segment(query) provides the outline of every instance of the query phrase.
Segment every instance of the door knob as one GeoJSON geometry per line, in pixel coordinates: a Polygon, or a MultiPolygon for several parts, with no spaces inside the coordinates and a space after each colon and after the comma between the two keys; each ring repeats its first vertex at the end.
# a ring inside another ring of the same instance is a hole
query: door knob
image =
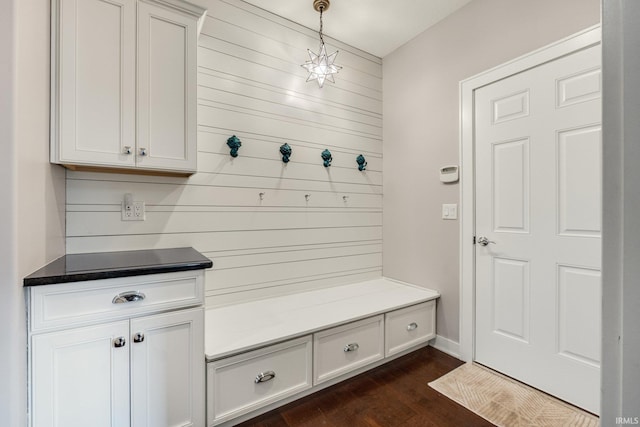
{"type": "Polygon", "coordinates": [[[113,340],[113,346],[116,348],[120,348],[125,346],[126,345],[126,341],[124,337],[118,337],[113,340]]]}
{"type": "Polygon", "coordinates": [[[134,333],[133,339],[135,343],[140,343],[144,341],[144,334],[139,332],[135,334],[134,333]]]}
{"type": "Polygon", "coordinates": [[[477,240],[477,243],[481,245],[482,246],[486,246],[490,244],[494,244],[497,242],[491,241],[486,237],[484,236],[480,236],[477,240]]]}

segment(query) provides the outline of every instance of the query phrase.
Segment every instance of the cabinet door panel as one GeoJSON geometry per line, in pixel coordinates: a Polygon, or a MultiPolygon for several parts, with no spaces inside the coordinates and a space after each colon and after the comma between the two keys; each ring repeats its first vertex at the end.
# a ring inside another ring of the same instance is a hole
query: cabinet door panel
{"type": "Polygon", "coordinates": [[[127,339],[129,330],[129,321],[122,321],[113,323],[37,335],[32,337],[32,427],[85,427],[89,424],[93,427],[125,427],[129,425],[129,343],[127,339]],[[114,340],[119,337],[125,337],[125,344],[119,348],[114,347],[114,340]]]}
{"type": "Polygon", "coordinates": [[[204,345],[204,310],[200,308],[164,314],[144,317],[131,320],[131,338],[132,342],[138,333],[145,337],[141,342],[133,342],[131,349],[131,361],[132,425],[136,427],[147,426],[159,427],[196,426],[204,425],[205,372],[204,345]]]}
{"type": "Polygon", "coordinates": [[[59,15],[57,46],[57,65],[54,69],[54,93],[58,93],[57,105],[52,106],[53,113],[58,115],[59,129],[53,128],[53,138],[57,140],[58,158],[52,160],[62,163],[100,164],[118,166],[134,166],[135,156],[124,154],[125,146],[135,147],[135,0],[59,0],[56,10],[59,15]]]}
{"type": "Polygon", "coordinates": [[[196,171],[196,112],[197,22],[193,17],[155,5],[146,3],[138,3],[138,143],[137,162],[139,167],[196,171]],[[141,149],[146,149],[143,156],[141,149]]]}

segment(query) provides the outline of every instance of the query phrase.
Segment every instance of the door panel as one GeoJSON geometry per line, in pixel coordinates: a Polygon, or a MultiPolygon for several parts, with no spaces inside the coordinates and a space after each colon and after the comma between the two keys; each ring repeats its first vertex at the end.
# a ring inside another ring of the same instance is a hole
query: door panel
{"type": "Polygon", "coordinates": [[[600,68],[600,47],[596,46],[555,60],[478,89],[475,93],[476,232],[490,241],[486,246],[476,244],[476,339],[475,358],[479,362],[595,413],[599,411],[600,317],[601,285],[600,281],[602,177],[600,68]]]}
{"type": "Polygon", "coordinates": [[[59,77],[60,161],[76,162],[117,166],[134,166],[133,156],[124,154],[125,146],[135,147],[135,6],[135,0],[59,0],[60,25],[58,45],[59,55],[58,73],[59,77]]]}
{"type": "Polygon", "coordinates": [[[122,321],[108,324],[34,335],[32,341],[32,425],[36,427],[86,427],[89,420],[92,427],[124,427],[129,425],[129,344],[128,339],[129,321],[122,321]],[[114,347],[114,340],[119,337],[125,338],[124,346],[114,347]]]}
{"type": "Polygon", "coordinates": [[[139,2],[138,7],[138,141],[137,165],[146,168],[159,168],[195,171],[197,162],[196,133],[196,117],[197,23],[194,18],[150,3],[139,2]],[[145,149],[145,155],[141,154],[141,149],[145,149]]]}
{"type": "Polygon", "coordinates": [[[197,426],[204,425],[205,420],[204,312],[202,308],[131,319],[131,366],[132,426],[175,427],[197,426]],[[136,334],[142,334],[142,339],[136,334]]]}

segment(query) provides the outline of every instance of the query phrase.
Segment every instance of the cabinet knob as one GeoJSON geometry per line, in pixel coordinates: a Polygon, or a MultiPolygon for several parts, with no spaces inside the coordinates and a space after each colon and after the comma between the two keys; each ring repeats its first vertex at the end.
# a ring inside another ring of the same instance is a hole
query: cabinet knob
{"type": "Polygon", "coordinates": [[[343,352],[351,352],[356,351],[359,349],[359,345],[356,343],[350,343],[345,346],[343,350],[345,351],[343,352]]]}
{"type": "Polygon", "coordinates": [[[123,149],[123,154],[129,155],[132,154],[131,146],[124,146],[123,149]]]}
{"type": "Polygon", "coordinates": [[[267,372],[262,372],[257,375],[255,379],[255,383],[257,384],[269,381],[275,378],[276,375],[274,371],[265,371],[267,372]]]}
{"type": "Polygon", "coordinates": [[[126,341],[124,337],[118,337],[113,340],[113,346],[116,348],[120,348],[125,346],[126,345],[126,341]]]}
{"type": "Polygon", "coordinates": [[[407,331],[411,331],[416,329],[418,328],[418,324],[414,322],[411,322],[407,327],[407,331]]]}
{"type": "Polygon", "coordinates": [[[136,343],[140,343],[144,341],[144,334],[140,332],[139,332],[135,334],[134,333],[133,340],[136,343]]]}
{"type": "Polygon", "coordinates": [[[147,154],[147,149],[145,148],[140,148],[139,151],[140,156],[146,156],[147,154]]]}

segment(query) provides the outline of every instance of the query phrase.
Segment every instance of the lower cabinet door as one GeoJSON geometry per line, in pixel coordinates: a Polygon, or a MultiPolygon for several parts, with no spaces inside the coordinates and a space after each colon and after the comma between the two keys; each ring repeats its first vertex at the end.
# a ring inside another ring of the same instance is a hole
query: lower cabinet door
{"type": "Polygon", "coordinates": [[[131,415],[132,427],[164,427],[205,426],[205,370],[204,347],[204,312],[202,308],[198,308],[132,319],[130,331],[131,349],[131,415]]]}
{"type": "Polygon", "coordinates": [[[384,355],[384,341],[383,314],[373,317],[341,326],[318,332],[314,334],[314,384],[319,384],[337,377],[382,359],[384,355]]]}
{"type": "Polygon", "coordinates": [[[216,425],[298,393],[312,387],[312,344],[311,335],[250,352],[208,363],[207,368],[207,408],[208,426],[216,425]]]}
{"type": "Polygon", "coordinates": [[[32,336],[31,391],[31,426],[36,427],[125,427],[130,425],[129,416],[129,320],[42,334],[32,336]]]}

